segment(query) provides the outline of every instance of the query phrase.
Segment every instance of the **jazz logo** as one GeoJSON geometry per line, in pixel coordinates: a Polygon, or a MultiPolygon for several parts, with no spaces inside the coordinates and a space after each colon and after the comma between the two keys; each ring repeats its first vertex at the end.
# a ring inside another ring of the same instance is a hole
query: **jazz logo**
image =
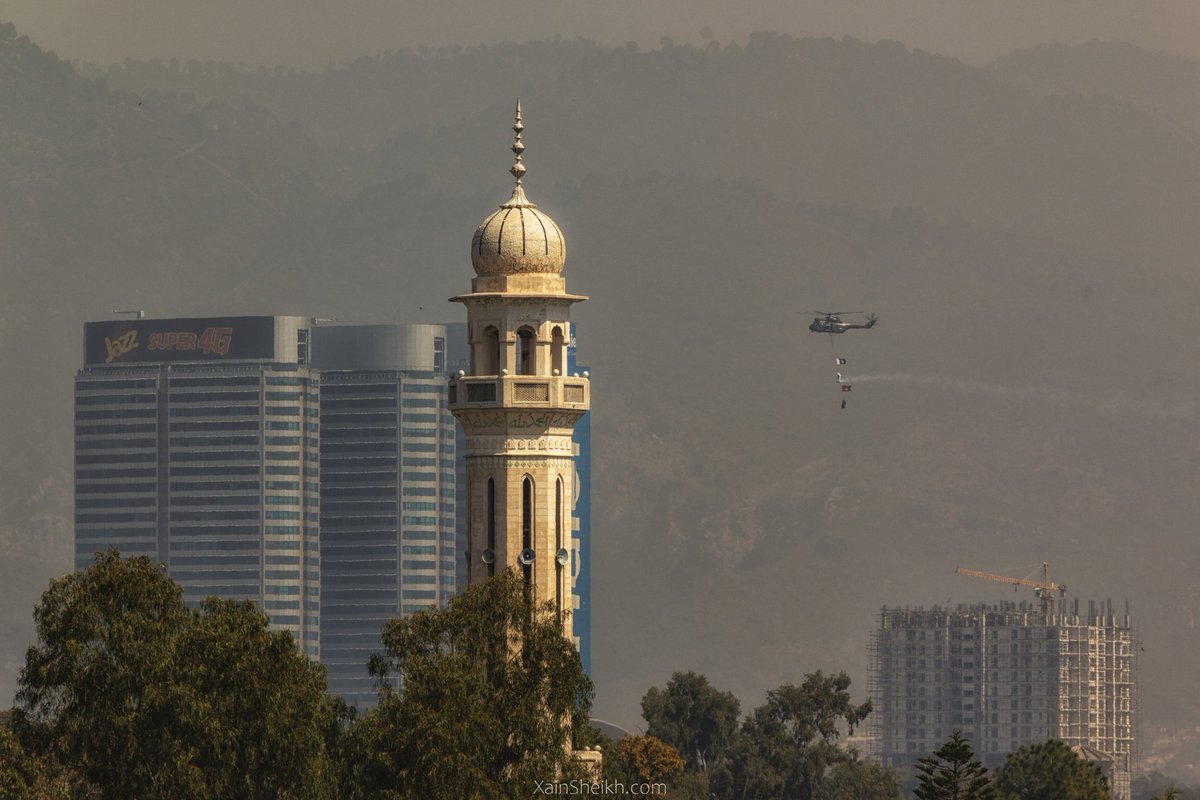
{"type": "Polygon", "coordinates": [[[137,340],[137,330],[131,330],[115,339],[105,338],[105,344],[107,355],[104,363],[110,363],[115,359],[123,356],[133,350],[138,348],[139,344],[137,340]]]}

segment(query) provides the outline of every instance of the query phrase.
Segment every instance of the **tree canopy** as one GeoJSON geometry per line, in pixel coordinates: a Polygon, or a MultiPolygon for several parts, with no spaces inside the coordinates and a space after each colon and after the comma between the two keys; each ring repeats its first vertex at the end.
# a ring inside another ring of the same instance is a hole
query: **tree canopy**
{"type": "MultiPolygon", "coordinates": [[[[53,581],[34,611],[38,642],[28,651],[14,714],[0,729],[0,795],[18,800],[160,798],[175,800],[260,799],[425,800],[526,798],[565,781],[597,779],[572,751],[596,740],[587,723],[593,688],[553,606],[533,603],[525,582],[511,570],[469,587],[447,605],[388,622],[369,666],[379,685],[379,704],[358,719],[326,691],[323,668],[302,654],[289,633],[269,631],[268,617],[248,602],[210,598],[189,609],[177,584],[147,558],[124,559],[114,550],[99,555],[89,568],[53,581]]],[[[768,692],[766,702],[740,721],[738,700],[695,673],[676,673],[665,688],[649,690],[642,705],[652,729],[683,743],[692,759],[691,766],[673,743],[652,735],[628,737],[608,750],[603,775],[632,784],[666,784],[680,800],[779,798],[783,800],[896,800],[898,777],[836,746],[842,730],[852,731],[870,712],[870,703],[852,703],[847,675],[817,672],[768,692]]]]}
{"type": "Polygon", "coordinates": [[[996,794],[990,782],[987,771],[975,757],[969,742],[956,729],[951,736],[932,756],[921,758],[917,764],[917,785],[913,795],[919,800],[994,800],[996,794]]]}
{"type": "Polygon", "coordinates": [[[510,570],[469,587],[444,609],[432,609],[389,621],[382,634],[383,653],[372,658],[371,669],[381,686],[379,704],[362,719],[354,741],[356,770],[351,782],[363,797],[411,798],[422,800],[530,797],[539,782],[587,776],[570,755],[575,736],[585,729],[593,691],[573,644],[564,636],[560,618],[550,604],[534,605],[521,579],[510,570]]]}
{"type": "Polygon", "coordinates": [[[648,724],[647,735],[655,737],[673,746],[683,758],[688,769],[706,772],[719,766],[730,748],[738,729],[741,702],[730,692],[722,692],[713,687],[705,676],[690,671],[674,673],[663,690],[652,686],[642,699],[643,716],[648,724]]]}
{"type": "Polygon", "coordinates": [[[53,581],[34,612],[38,641],[29,651],[21,674],[13,725],[27,751],[60,764],[99,798],[169,798],[176,800],[219,798],[315,798],[328,796],[334,775],[327,746],[336,725],[336,703],[325,695],[324,669],[301,654],[289,633],[269,631],[267,617],[250,603],[209,599],[196,611],[185,606],[179,586],[147,558],[123,559],[112,549],[84,570],[53,581]]]}
{"type": "Polygon", "coordinates": [[[1109,800],[1110,796],[1106,780],[1099,766],[1080,757],[1061,740],[1053,739],[1042,743],[1021,747],[1008,755],[1005,762],[996,772],[994,777],[996,789],[1003,800],[1109,800]]]}
{"type": "Polygon", "coordinates": [[[676,749],[654,736],[624,736],[606,753],[603,765],[604,776],[627,783],[651,784],[672,781],[683,774],[685,767],[684,761],[676,749]]]}
{"type": "Polygon", "coordinates": [[[735,745],[723,767],[713,780],[713,787],[718,795],[730,797],[766,796],[791,800],[811,800],[829,770],[838,764],[854,761],[857,756],[836,746],[843,724],[850,733],[871,711],[870,701],[856,706],[849,695],[850,678],[844,673],[827,676],[819,671],[807,675],[800,686],[786,684],[767,693],[766,703],[753,711],[744,721],[735,745]]]}
{"type": "Polygon", "coordinates": [[[0,721],[0,796],[8,800],[40,800],[39,795],[43,795],[46,778],[40,764],[23,747],[6,724],[0,721]]]}
{"type": "Polygon", "coordinates": [[[837,764],[823,778],[813,795],[813,800],[900,800],[903,781],[897,771],[875,763],[858,760],[848,760],[837,764]]]}

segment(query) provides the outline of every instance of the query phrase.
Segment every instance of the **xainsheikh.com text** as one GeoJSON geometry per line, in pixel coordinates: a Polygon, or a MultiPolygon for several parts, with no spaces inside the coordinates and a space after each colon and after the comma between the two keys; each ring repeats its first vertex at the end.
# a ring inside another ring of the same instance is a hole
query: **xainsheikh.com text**
{"type": "Polygon", "coordinates": [[[619,796],[666,797],[667,785],[663,783],[626,783],[610,780],[592,781],[573,780],[558,782],[535,782],[534,796],[619,796]]]}

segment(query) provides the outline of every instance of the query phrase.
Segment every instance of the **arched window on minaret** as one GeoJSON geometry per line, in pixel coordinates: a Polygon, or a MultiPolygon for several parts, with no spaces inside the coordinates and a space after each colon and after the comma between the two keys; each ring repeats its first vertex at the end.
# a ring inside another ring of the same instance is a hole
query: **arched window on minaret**
{"type": "MultiPolygon", "coordinates": [[[[522,481],[522,546],[524,550],[531,550],[533,546],[534,483],[531,477],[527,476],[522,481]]],[[[524,577],[528,586],[532,580],[532,563],[522,564],[524,577]]]]}
{"type": "Polygon", "coordinates": [[[563,332],[561,327],[555,326],[552,333],[552,374],[561,375],[565,375],[565,342],[563,332]]]}
{"type": "Polygon", "coordinates": [[[487,326],[483,332],[483,348],[481,369],[474,374],[481,375],[500,375],[500,349],[499,330],[493,326],[487,326]]]}
{"type": "Polygon", "coordinates": [[[556,482],[555,522],[556,530],[555,543],[556,583],[556,606],[560,621],[563,613],[563,572],[564,566],[559,559],[559,553],[563,552],[564,544],[563,495],[563,482],[560,476],[556,482]]]}
{"type": "Polygon", "coordinates": [[[523,375],[535,375],[535,332],[530,328],[524,327],[518,330],[518,356],[517,373],[523,375]]]}
{"type": "Polygon", "coordinates": [[[487,549],[493,556],[487,565],[489,577],[494,575],[495,569],[496,525],[495,482],[494,478],[489,478],[487,484],[487,549]]]}

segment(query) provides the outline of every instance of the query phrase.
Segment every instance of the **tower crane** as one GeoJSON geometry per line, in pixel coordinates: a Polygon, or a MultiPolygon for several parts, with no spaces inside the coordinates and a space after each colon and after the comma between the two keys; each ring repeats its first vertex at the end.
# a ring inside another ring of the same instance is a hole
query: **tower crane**
{"type": "Polygon", "coordinates": [[[1066,595],[1067,585],[1053,583],[1050,579],[1048,562],[1042,562],[1042,580],[1038,581],[1025,578],[1017,578],[968,569],[963,567],[956,567],[956,573],[968,576],[991,580],[1017,586],[1026,586],[1034,588],[1036,597],[1040,600],[1044,614],[1049,618],[1053,611],[1054,597],[1054,592],[1058,592],[1060,597],[1066,595]]]}

